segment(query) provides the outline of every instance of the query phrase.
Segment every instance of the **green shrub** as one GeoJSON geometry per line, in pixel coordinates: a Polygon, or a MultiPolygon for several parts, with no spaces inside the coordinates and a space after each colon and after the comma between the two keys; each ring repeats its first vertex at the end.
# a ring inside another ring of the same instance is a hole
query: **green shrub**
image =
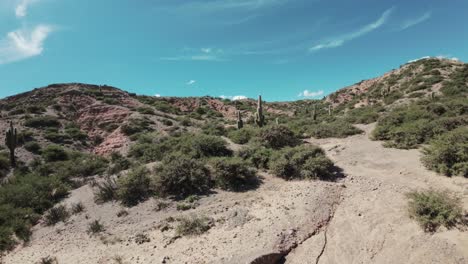
{"type": "MultiPolygon", "coordinates": [[[[207,121],[202,127],[203,134],[204,133],[208,135],[218,136],[222,136],[226,135],[226,130],[224,125],[220,123],[216,123],[211,121],[207,121]]],[[[199,108],[197,109],[201,109],[203,108],[199,108]]]]}
{"type": "Polygon", "coordinates": [[[178,137],[152,138],[148,141],[144,138],[131,147],[129,154],[130,156],[142,161],[147,162],[157,161],[170,154],[178,152],[195,158],[203,158],[217,156],[229,156],[233,153],[227,148],[227,144],[223,139],[219,137],[200,134],[184,134],[178,137]]]}
{"type": "Polygon", "coordinates": [[[253,146],[239,151],[238,156],[247,161],[248,161],[254,166],[258,169],[268,169],[269,167],[269,163],[273,150],[266,148],[262,146],[253,146]]]}
{"type": "Polygon", "coordinates": [[[0,176],[4,176],[10,169],[10,162],[9,158],[8,158],[4,156],[0,156],[0,176]]]}
{"type": "Polygon", "coordinates": [[[111,177],[107,177],[104,181],[101,182],[96,184],[97,190],[94,195],[95,195],[95,201],[98,203],[102,203],[110,201],[115,200],[118,198],[117,191],[118,189],[116,181],[112,178],[111,177]]]}
{"type": "Polygon", "coordinates": [[[57,161],[61,161],[68,160],[69,156],[67,152],[63,147],[56,145],[48,145],[42,152],[42,157],[43,157],[45,161],[50,162],[57,161]]]}
{"type": "Polygon", "coordinates": [[[65,128],[65,133],[67,137],[72,139],[74,140],[83,141],[87,139],[89,139],[88,138],[87,134],[80,130],[80,128],[73,126],[69,126],[65,128]]]}
{"type": "Polygon", "coordinates": [[[301,146],[293,148],[286,148],[280,151],[273,153],[269,166],[272,172],[277,176],[287,180],[296,179],[315,179],[332,180],[336,177],[335,172],[335,168],[333,162],[327,158],[323,150],[316,146],[301,146]]]}
{"type": "Polygon", "coordinates": [[[379,119],[378,123],[372,134],[373,139],[387,141],[385,145],[405,149],[415,148],[423,144],[428,143],[431,139],[462,126],[468,125],[468,116],[465,115],[468,111],[468,101],[457,98],[442,98],[436,102],[428,100],[421,100],[411,104],[409,106],[396,108],[379,119]]]}
{"type": "Polygon", "coordinates": [[[150,132],[154,130],[151,127],[152,122],[148,119],[144,118],[140,119],[132,119],[128,121],[128,122],[121,126],[121,130],[125,135],[130,136],[131,136],[138,133],[150,132]]]}
{"type": "Polygon", "coordinates": [[[117,183],[118,188],[117,195],[124,205],[129,206],[133,206],[145,200],[152,194],[151,183],[148,170],[144,167],[139,167],[132,170],[125,176],[119,179],[117,183]]]}
{"type": "Polygon", "coordinates": [[[117,105],[121,103],[117,100],[113,98],[105,98],[101,101],[105,104],[113,105],[117,105]]]}
{"type": "Polygon", "coordinates": [[[468,127],[461,127],[445,134],[431,141],[428,147],[423,150],[424,155],[422,159],[425,166],[430,169],[448,176],[457,175],[468,177],[468,127]]]}
{"type": "Polygon", "coordinates": [[[24,145],[25,149],[32,153],[36,154],[40,154],[41,150],[41,146],[37,142],[33,141],[29,142],[28,142],[24,145]]]}
{"type": "Polygon", "coordinates": [[[144,114],[150,115],[154,115],[155,113],[154,109],[153,109],[149,107],[139,107],[137,110],[139,113],[144,114]]]}
{"type": "Polygon", "coordinates": [[[338,120],[330,123],[322,123],[312,126],[308,129],[308,133],[312,136],[316,138],[344,138],[349,136],[359,134],[363,132],[351,124],[342,120],[338,120]]]}
{"type": "Polygon", "coordinates": [[[161,122],[166,126],[173,126],[174,123],[172,123],[174,122],[168,119],[163,119],[161,122]]]}
{"type": "Polygon", "coordinates": [[[124,157],[119,153],[117,152],[113,152],[111,155],[111,166],[109,166],[108,170],[108,174],[116,174],[124,170],[125,170],[129,169],[132,164],[131,161],[124,157]]]}
{"type": "Polygon", "coordinates": [[[176,228],[176,234],[180,236],[195,236],[200,235],[206,232],[211,228],[213,221],[209,218],[205,216],[195,216],[191,215],[193,216],[181,218],[180,217],[178,226],[176,228]]]}
{"type": "Polygon", "coordinates": [[[236,191],[243,190],[255,184],[257,181],[256,171],[250,167],[248,163],[240,158],[218,158],[211,161],[212,170],[212,176],[214,179],[216,186],[220,188],[225,190],[236,191]]]}
{"type": "MultiPolygon", "coordinates": [[[[44,135],[44,138],[54,143],[65,143],[70,139],[68,136],[68,135],[62,133],[55,129],[49,129],[51,128],[47,129],[44,135]]],[[[67,143],[69,143],[68,141],[67,143]]]]}
{"type": "Polygon", "coordinates": [[[45,219],[45,223],[50,226],[50,225],[54,225],[58,223],[59,222],[64,222],[70,217],[70,213],[67,208],[63,205],[60,205],[53,208],[52,208],[46,213],[44,217],[45,219]]]}
{"type": "Polygon", "coordinates": [[[279,149],[284,147],[293,146],[299,144],[299,140],[290,129],[284,126],[280,125],[274,125],[276,126],[267,127],[263,128],[259,133],[257,139],[260,143],[266,147],[275,149],[279,149]]]}
{"type": "Polygon", "coordinates": [[[243,129],[229,131],[228,135],[227,135],[234,143],[239,144],[245,144],[249,142],[251,138],[255,136],[256,135],[256,131],[254,129],[248,128],[241,128],[243,129]]]}
{"type": "Polygon", "coordinates": [[[416,219],[425,231],[430,232],[436,231],[440,226],[444,226],[447,228],[451,228],[462,221],[462,209],[460,200],[458,198],[448,195],[447,192],[428,190],[430,191],[412,192],[407,195],[410,200],[409,203],[409,211],[410,217],[416,219]]]}
{"type": "Polygon", "coordinates": [[[204,193],[210,189],[212,185],[209,172],[203,162],[191,158],[183,155],[176,155],[167,158],[156,168],[155,173],[157,174],[153,177],[155,189],[158,195],[164,196],[173,195],[179,197],[185,197],[194,194],[204,193]]]}
{"type": "Polygon", "coordinates": [[[78,214],[84,211],[85,209],[85,205],[84,207],[83,203],[79,202],[77,203],[72,204],[71,209],[72,213],[74,214],[78,214]]]}
{"type": "Polygon", "coordinates": [[[61,125],[59,121],[56,117],[50,116],[38,116],[40,117],[35,117],[27,119],[24,124],[25,126],[30,127],[37,128],[56,127],[60,127],[61,125]]]}
{"type": "Polygon", "coordinates": [[[89,222],[88,229],[88,234],[93,235],[100,233],[106,230],[102,223],[98,220],[95,220],[90,223],[89,222]]]}
{"type": "Polygon", "coordinates": [[[356,124],[367,124],[372,123],[377,121],[379,117],[379,112],[383,111],[383,108],[379,106],[375,107],[371,106],[366,106],[368,107],[364,107],[353,109],[351,110],[346,113],[346,120],[351,123],[356,124]]]}

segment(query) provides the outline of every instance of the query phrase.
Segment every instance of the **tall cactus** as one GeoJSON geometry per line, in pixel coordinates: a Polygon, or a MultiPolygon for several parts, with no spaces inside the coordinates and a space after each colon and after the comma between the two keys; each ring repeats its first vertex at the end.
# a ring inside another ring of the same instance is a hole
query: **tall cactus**
{"type": "Polygon", "coordinates": [[[436,95],[435,92],[431,92],[430,96],[431,100],[435,100],[436,99],[436,95]]]}
{"type": "Polygon", "coordinates": [[[331,116],[332,116],[332,107],[330,104],[328,107],[328,115],[331,116]]]}
{"type": "Polygon", "coordinates": [[[13,123],[14,122],[10,122],[10,127],[8,131],[6,133],[5,141],[5,145],[9,148],[10,152],[10,163],[13,168],[17,167],[16,166],[15,149],[17,148],[18,142],[18,137],[16,128],[14,128],[13,123]]]}
{"type": "Polygon", "coordinates": [[[261,95],[259,95],[258,100],[257,107],[257,111],[255,115],[255,122],[259,127],[263,127],[264,125],[264,119],[262,103],[262,99],[261,95]]]}
{"type": "Polygon", "coordinates": [[[315,121],[317,118],[316,104],[314,104],[313,107],[313,120],[315,121]]]}
{"type": "Polygon", "coordinates": [[[238,109],[237,114],[237,129],[242,129],[243,127],[243,121],[241,115],[241,113],[238,109]]]}

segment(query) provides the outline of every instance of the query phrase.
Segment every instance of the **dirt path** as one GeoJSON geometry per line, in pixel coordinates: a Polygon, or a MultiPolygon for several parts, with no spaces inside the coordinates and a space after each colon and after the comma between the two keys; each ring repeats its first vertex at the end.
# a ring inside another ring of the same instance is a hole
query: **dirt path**
{"type": "Polygon", "coordinates": [[[448,190],[462,197],[466,209],[468,202],[468,180],[463,178],[450,178],[438,175],[425,169],[419,159],[421,153],[417,150],[400,150],[383,148],[380,142],[374,142],[367,138],[374,125],[361,126],[366,134],[343,139],[310,140],[311,142],[322,146],[337,165],[344,169],[347,177],[344,181],[346,188],[343,194],[343,199],[326,231],[309,239],[288,255],[286,263],[317,263],[340,263],[468,263],[468,233],[457,230],[443,230],[432,235],[424,233],[414,221],[408,218],[406,192],[413,190],[419,190],[431,188],[448,190]],[[317,253],[323,248],[323,253],[319,259],[317,253]]]}

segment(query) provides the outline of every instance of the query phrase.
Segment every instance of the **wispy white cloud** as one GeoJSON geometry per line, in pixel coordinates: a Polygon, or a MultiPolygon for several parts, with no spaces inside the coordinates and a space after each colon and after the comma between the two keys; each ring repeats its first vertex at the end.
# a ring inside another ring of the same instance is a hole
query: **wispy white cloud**
{"type": "Polygon", "coordinates": [[[161,60],[172,61],[223,61],[226,59],[222,58],[223,51],[222,49],[208,48],[202,48],[193,52],[195,50],[191,49],[187,49],[186,48],[185,53],[187,53],[187,51],[191,51],[195,54],[188,55],[184,55],[169,57],[164,57],[160,58],[161,60]]]}
{"type": "Polygon", "coordinates": [[[283,4],[288,2],[292,0],[215,0],[213,1],[192,1],[189,3],[182,5],[181,7],[188,10],[193,10],[211,12],[240,9],[253,10],[261,8],[273,6],[283,4]]]}
{"type": "Polygon", "coordinates": [[[360,37],[369,33],[379,28],[386,23],[392,12],[393,8],[387,10],[381,15],[379,19],[353,32],[345,34],[327,41],[318,44],[314,46],[309,49],[311,51],[318,51],[324,49],[335,48],[341,46],[347,42],[360,37]]]}
{"type": "Polygon", "coordinates": [[[191,80],[187,82],[186,85],[190,85],[188,86],[195,84],[196,82],[196,80],[191,80]]]}
{"type": "Polygon", "coordinates": [[[211,55],[201,54],[199,55],[185,56],[165,57],[160,58],[161,60],[172,61],[221,61],[225,60],[218,57],[219,56],[211,55]]]}
{"type": "Polygon", "coordinates": [[[14,31],[8,33],[7,36],[0,40],[0,64],[9,63],[40,55],[43,52],[44,48],[43,46],[45,41],[49,35],[53,30],[52,26],[44,25],[39,25],[34,28],[30,30],[26,29],[21,29],[14,31]]]}
{"type": "Polygon", "coordinates": [[[16,7],[15,10],[16,17],[21,18],[21,17],[25,17],[27,15],[28,7],[32,4],[40,0],[20,0],[20,1],[16,7]]]}
{"type": "Polygon", "coordinates": [[[153,96],[157,97],[161,97],[161,94],[158,94],[158,93],[153,96]]]}
{"type": "Polygon", "coordinates": [[[220,98],[225,99],[229,99],[235,101],[240,100],[244,100],[248,98],[248,97],[243,95],[229,96],[221,95],[220,98]]]}
{"type": "Polygon", "coordinates": [[[314,91],[305,90],[302,92],[297,96],[302,97],[318,97],[323,95],[324,94],[324,90],[314,91]]]}
{"type": "Polygon", "coordinates": [[[432,16],[432,12],[427,12],[422,15],[422,16],[407,20],[402,23],[400,27],[400,30],[404,30],[419,24],[431,18],[432,16]]]}

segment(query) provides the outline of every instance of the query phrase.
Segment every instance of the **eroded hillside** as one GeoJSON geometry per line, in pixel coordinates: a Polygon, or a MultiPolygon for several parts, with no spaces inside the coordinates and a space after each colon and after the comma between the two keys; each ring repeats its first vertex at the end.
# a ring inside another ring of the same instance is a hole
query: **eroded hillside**
{"type": "Polygon", "coordinates": [[[468,148],[468,66],[462,63],[438,59],[426,59],[405,65],[383,76],[345,88],[321,100],[269,103],[247,100],[233,101],[213,97],[190,98],[151,97],[131,94],[113,87],[81,84],[57,84],[0,100],[2,142],[12,121],[17,133],[14,139],[17,168],[11,166],[8,147],[0,147],[0,249],[4,263],[367,263],[466,263],[468,259],[466,230],[468,222],[468,148]]]}

